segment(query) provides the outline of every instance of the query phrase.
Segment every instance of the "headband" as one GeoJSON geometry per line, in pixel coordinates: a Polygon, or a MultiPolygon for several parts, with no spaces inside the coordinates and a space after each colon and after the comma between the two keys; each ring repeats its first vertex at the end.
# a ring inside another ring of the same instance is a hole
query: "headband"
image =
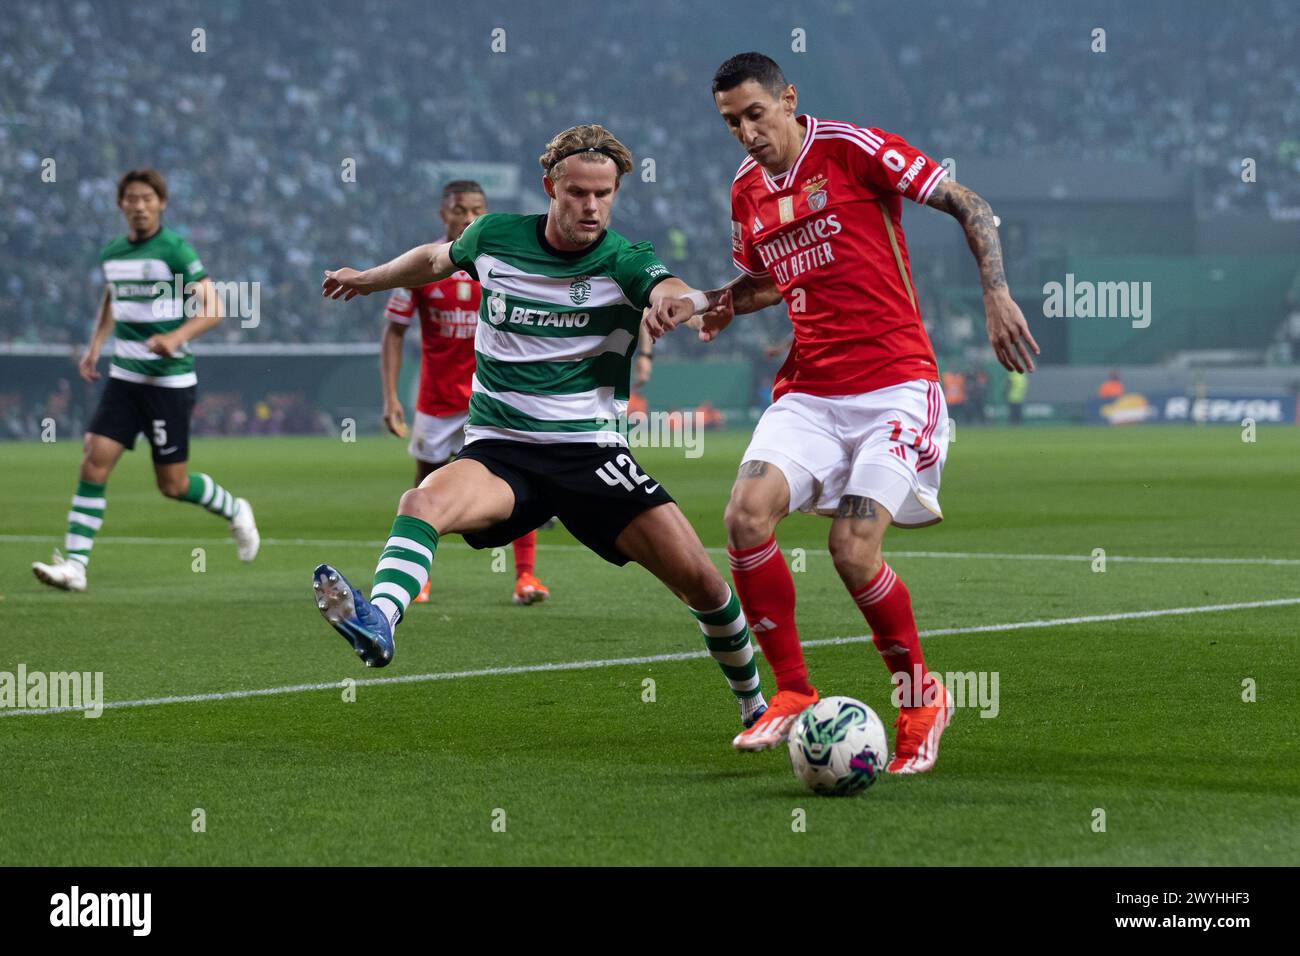
{"type": "Polygon", "coordinates": [[[599,153],[609,158],[618,166],[620,166],[620,161],[611,150],[606,147],[587,146],[574,149],[567,152],[558,157],[547,169],[552,169],[561,161],[575,155],[582,153],[599,153]]]}

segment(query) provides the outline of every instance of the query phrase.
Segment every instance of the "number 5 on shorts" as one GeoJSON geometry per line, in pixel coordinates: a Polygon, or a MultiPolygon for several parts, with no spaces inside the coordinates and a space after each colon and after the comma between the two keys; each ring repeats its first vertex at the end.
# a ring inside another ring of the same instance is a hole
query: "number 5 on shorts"
{"type": "Polygon", "coordinates": [[[152,420],[153,438],[153,442],[156,447],[161,447],[166,444],[167,439],[166,434],[166,420],[152,420]]]}

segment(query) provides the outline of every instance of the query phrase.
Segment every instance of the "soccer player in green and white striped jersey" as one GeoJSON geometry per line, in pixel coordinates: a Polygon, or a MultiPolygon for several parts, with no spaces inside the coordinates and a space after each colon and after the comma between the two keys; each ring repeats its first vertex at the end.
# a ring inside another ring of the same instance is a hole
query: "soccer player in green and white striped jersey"
{"type": "Polygon", "coordinates": [[[217,325],[221,317],[217,293],[196,253],[182,237],[160,224],[167,197],[165,179],[154,169],[129,170],[118,183],[118,204],[128,224],[127,234],[110,242],[100,254],[105,285],[92,338],[78,369],[88,383],[101,378],[95,367],[110,332],[116,337],[108,381],[87,431],[78,487],[71,501],[63,555],[56,550],[51,563],[33,562],[36,579],[63,590],[84,591],[91,549],[105,518],[107,480],[124,450],[133,449],[137,435],[143,432],[150,441],[158,489],[168,497],[197,504],[228,521],[242,561],[252,561],[261,542],[248,501],[235,497],[206,474],[188,471],[188,439],[196,388],[195,360],[186,343],[217,325]],[[185,294],[187,287],[200,306],[186,319],[185,294]]]}
{"type": "Polygon", "coordinates": [[[655,575],[688,606],[740,705],[742,723],[747,727],[766,710],[747,627],[737,599],[708,557],[694,530],[666,490],[636,464],[619,424],[625,415],[632,361],[644,313],[677,323],[718,304],[671,275],[648,242],[633,244],[607,228],[620,177],[632,168],[631,154],[613,135],[598,125],[583,125],[558,134],[539,159],[550,210],[543,216],[488,214],[477,219],[455,242],[427,244],[371,270],[342,269],[325,273],[324,294],[334,299],[429,283],[464,268],[481,283],[483,293],[475,339],[476,363],[465,444],[458,458],[403,495],[387,545],[381,554],[368,601],[332,565],[321,564],[313,575],[317,606],[369,666],[385,666],[392,657],[394,629],[426,580],[440,536],[459,532],[473,548],[502,546],[554,515],[588,548],[618,566],[634,560],[655,575]]]}

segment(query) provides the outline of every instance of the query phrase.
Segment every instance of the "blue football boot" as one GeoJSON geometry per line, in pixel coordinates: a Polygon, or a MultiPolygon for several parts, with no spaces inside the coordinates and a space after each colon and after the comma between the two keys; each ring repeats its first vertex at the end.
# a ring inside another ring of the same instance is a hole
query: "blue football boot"
{"type": "Polygon", "coordinates": [[[743,729],[747,730],[753,727],[767,712],[768,706],[764,704],[748,718],[743,718],[742,723],[743,729]]]}
{"type": "Polygon", "coordinates": [[[333,628],[345,638],[368,667],[384,667],[391,661],[394,651],[392,629],[387,618],[357,590],[353,588],[344,576],[330,565],[320,564],[313,573],[313,588],[317,607],[333,628]]]}

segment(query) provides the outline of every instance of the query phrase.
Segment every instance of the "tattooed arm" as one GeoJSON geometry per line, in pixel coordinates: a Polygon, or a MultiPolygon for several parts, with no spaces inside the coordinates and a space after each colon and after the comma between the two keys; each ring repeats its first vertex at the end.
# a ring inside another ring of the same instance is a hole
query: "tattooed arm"
{"type": "Polygon", "coordinates": [[[961,225],[979,268],[984,301],[988,336],[1000,363],[1009,371],[1023,372],[1034,370],[1030,349],[1035,355],[1040,352],[1021,311],[1010,295],[1004,271],[1002,252],[993,213],[988,203],[969,188],[945,177],[933,190],[926,204],[952,215],[961,225]]]}
{"type": "Polygon", "coordinates": [[[749,314],[776,304],[782,301],[782,297],[770,275],[754,276],[742,273],[721,289],[707,293],[711,304],[715,304],[715,298],[725,290],[731,291],[734,314],[749,314]]]}

